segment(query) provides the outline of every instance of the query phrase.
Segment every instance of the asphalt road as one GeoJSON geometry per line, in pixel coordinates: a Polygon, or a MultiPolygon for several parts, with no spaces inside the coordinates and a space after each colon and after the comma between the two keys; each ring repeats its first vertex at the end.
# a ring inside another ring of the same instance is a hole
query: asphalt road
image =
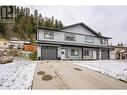
{"type": "Polygon", "coordinates": [[[127,83],[125,83],[115,79],[102,74],[88,69],[84,67],[79,66],[74,64],[72,64],[67,61],[62,60],[58,61],[54,60],[50,60],[48,61],[44,61],[38,62],[35,72],[35,76],[34,77],[32,89],[65,89],[127,89],[127,83]]]}

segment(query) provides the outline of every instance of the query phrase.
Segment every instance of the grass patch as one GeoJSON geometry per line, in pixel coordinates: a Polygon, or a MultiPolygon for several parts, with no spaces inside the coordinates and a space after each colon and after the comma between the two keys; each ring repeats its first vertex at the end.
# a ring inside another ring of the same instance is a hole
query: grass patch
{"type": "Polygon", "coordinates": [[[33,52],[29,54],[29,59],[32,60],[37,60],[37,52],[33,52]]]}

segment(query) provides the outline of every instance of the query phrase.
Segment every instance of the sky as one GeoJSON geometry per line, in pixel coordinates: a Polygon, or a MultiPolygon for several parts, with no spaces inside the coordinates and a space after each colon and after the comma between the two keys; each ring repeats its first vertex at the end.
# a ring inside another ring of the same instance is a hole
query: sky
{"type": "Polygon", "coordinates": [[[33,12],[33,9],[37,9],[39,13],[41,13],[43,17],[47,16],[48,17],[54,16],[56,18],[62,21],[65,27],[66,26],[72,24],[78,23],[81,22],[85,23],[87,25],[93,29],[97,32],[101,32],[103,36],[107,36],[112,38],[113,39],[109,40],[109,45],[110,43],[114,44],[121,43],[121,42],[127,45],[127,6],[93,6],[59,6],[47,6],[41,5],[43,6],[30,6],[30,7],[33,12]]]}

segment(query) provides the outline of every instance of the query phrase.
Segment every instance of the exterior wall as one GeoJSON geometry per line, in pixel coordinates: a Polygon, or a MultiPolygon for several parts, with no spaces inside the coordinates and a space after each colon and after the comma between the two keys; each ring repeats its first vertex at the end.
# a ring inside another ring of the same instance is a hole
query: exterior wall
{"type": "Polygon", "coordinates": [[[89,56],[84,56],[83,54],[83,59],[98,59],[98,49],[92,48],[83,48],[84,51],[85,49],[90,51],[91,55],[89,56]],[[94,55],[94,53],[95,53],[95,54],[94,55]]]}
{"type": "Polygon", "coordinates": [[[42,55],[41,47],[44,46],[53,46],[57,47],[57,57],[60,58],[61,58],[61,50],[64,49],[66,50],[66,55],[65,53],[66,58],[64,59],[87,59],[85,60],[90,59],[96,59],[94,60],[98,59],[102,59],[101,56],[101,52],[103,49],[90,48],[81,47],[73,47],[65,46],[67,47],[63,46],[52,45],[48,44],[49,45],[44,44],[40,44],[40,46],[39,44],[37,50],[38,54],[37,52],[38,59],[40,59],[42,55]],[[83,53],[82,48],[83,48],[83,51],[85,49],[91,51],[92,55],[91,53],[91,56],[84,56],[83,53]],[[74,50],[78,50],[79,51],[79,55],[77,56],[75,56],[71,55],[71,50],[73,49],[74,50]],[[95,52],[96,55],[94,55],[95,52]]]}
{"type": "Polygon", "coordinates": [[[99,56],[100,61],[102,59],[101,50],[100,48],[99,50],[99,54],[98,52],[99,56]]]}
{"type": "MultiPolygon", "coordinates": [[[[82,55],[83,53],[82,48],[81,48],[75,47],[61,47],[61,49],[66,49],[67,51],[67,57],[66,55],[67,59],[82,59],[82,55]],[[79,52],[79,56],[72,56],[71,53],[71,49],[76,49],[77,50],[78,48],[79,52]]],[[[83,49],[86,49],[91,51],[92,55],[90,56],[83,56],[83,59],[94,59],[98,59],[98,49],[92,48],[83,48],[83,49]],[[93,54],[93,52],[96,52],[96,58],[95,57],[93,54]]]]}
{"type": "Polygon", "coordinates": [[[90,31],[80,25],[76,25],[78,26],[70,27],[62,30],[67,31],[73,33],[77,33],[84,34],[88,35],[95,36],[93,33],[89,32],[90,31]]]}
{"type": "Polygon", "coordinates": [[[44,36],[44,30],[40,29],[42,30],[37,31],[39,32],[38,35],[38,40],[52,41],[66,42],[71,43],[78,43],[85,44],[96,45],[107,46],[107,43],[103,44],[100,44],[100,38],[96,37],[94,37],[94,43],[89,43],[85,42],[85,35],[82,35],[76,34],[76,41],[66,41],[65,38],[65,33],[63,32],[64,33],[60,32],[57,32],[53,31],[54,33],[54,39],[45,39],[44,36]]]}
{"type": "Polygon", "coordinates": [[[114,50],[110,51],[110,59],[116,59],[116,52],[117,51],[114,50]]]}
{"type": "MultiPolygon", "coordinates": [[[[61,42],[65,42],[71,44],[71,43],[74,44],[84,44],[89,45],[87,44],[92,45],[97,45],[106,47],[108,42],[104,43],[106,44],[101,44],[100,41],[101,38],[98,37],[82,26],[80,25],[75,26],[70,28],[62,29],[67,32],[61,32],[53,30],[51,30],[53,31],[49,30],[54,33],[54,39],[45,39],[44,36],[44,31],[46,31],[46,29],[38,29],[37,36],[37,41],[48,41],[61,42]],[[66,41],[65,38],[65,33],[68,32],[74,34],[75,34],[76,38],[76,40],[74,41],[66,41]],[[93,37],[94,39],[94,43],[89,43],[85,41],[86,38],[84,37],[88,36],[88,35],[93,37]]],[[[83,59],[81,58],[88,59],[101,59],[101,47],[100,49],[96,48],[86,48],[88,49],[92,52],[92,56],[81,56],[83,55],[82,48],[80,47],[68,47],[70,46],[65,47],[58,45],[57,48],[57,56],[60,57],[61,57],[61,49],[66,49],[66,55],[67,59],[83,59]],[[71,49],[78,49],[79,51],[79,55],[77,56],[72,56],[71,53],[71,49]]],[[[38,57],[41,57],[41,46],[38,46],[38,57]]],[[[107,38],[106,40],[108,41],[107,38]]],[[[46,44],[49,45],[51,44],[46,44]]],[[[84,48],[85,50],[85,47],[84,48]]]]}
{"type": "Polygon", "coordinates": [[[67,59],[82,59],[82,52],[81,48],[73,47],[61,47],[67,49],[67,59]],[[71,54],[71,50],[73,49],[76,50],[74,49],[79,50],[79,55],[77,56],[72,56],[71,54]]]}

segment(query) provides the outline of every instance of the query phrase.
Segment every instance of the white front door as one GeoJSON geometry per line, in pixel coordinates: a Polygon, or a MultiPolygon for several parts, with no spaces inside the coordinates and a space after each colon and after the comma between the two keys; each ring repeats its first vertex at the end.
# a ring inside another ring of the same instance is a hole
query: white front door
{"type": "Polygon", "coordinates": [[[67,59],[66,56],[66,49],[61,49],[60,56],[61,54],[61,59],[67,59]]]}
{"type": "Polygon", "coordinates": [[[96,56],[96,51],[93,51],[93,59],[97,59],[96,56]]]}

